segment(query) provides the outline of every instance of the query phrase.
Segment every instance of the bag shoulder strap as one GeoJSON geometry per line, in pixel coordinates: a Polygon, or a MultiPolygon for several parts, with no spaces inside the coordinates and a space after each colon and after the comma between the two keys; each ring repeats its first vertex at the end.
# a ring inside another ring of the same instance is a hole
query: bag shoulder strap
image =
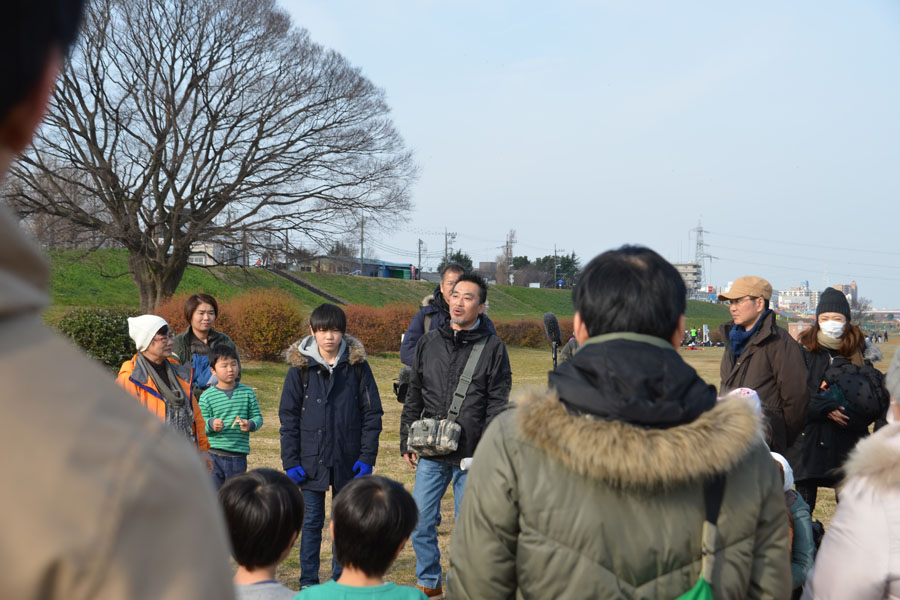
{"type": "Polygon", "coordinates": [[[434,316],[433,312],[432,314],[429,314],[424,317],[423,330],[423,334],[429,332],[430,330],[430,326],[432,322],[434,316]]]}
{"type": "Polygon", "coordinates": [[[486,343],[488,336],[482,336],[473,346],[466,363],[453,396],[453,400],[449,410],[448,417],[449,421],[455,422],[458,416],[470,385],[478,362],[486,343]]]}
{"type": "Polygon", "coordinates": [[[725,477],[724,473],[715,476],[704,483],[705,518],[702,531],[702,556],[701,575],[707,582],[711,583],[712,579],[717,548],[717,523],[724,495],[725,485],[725,477]]]}

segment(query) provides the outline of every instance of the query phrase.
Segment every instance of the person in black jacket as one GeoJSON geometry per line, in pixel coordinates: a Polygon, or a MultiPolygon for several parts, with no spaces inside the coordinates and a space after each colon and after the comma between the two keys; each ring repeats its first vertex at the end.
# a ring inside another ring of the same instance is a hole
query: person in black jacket
{"type": "Polygon", "coordinates": [[[417,470],[413,494],[420,513],[419,522],[411,537],[416,556],[417,587],[430,597],[442,594],[442,577],[436,527],[437,508],[449,484],[453,483],[455,510],[457,514],[463,497],[466,474],[460,467],[461,460],[472,456],[488,422],[507,405],[511,384],[511,370],[505,345],[489,328],[483,315],[487,294],[487,286],[477,275],[463,273],[455,284],[450,298],[450,321],[424,335],[416,347],[408,395],[401,416],[401,453],[409,466],[417,470]],[[448,454],[426,458],[418,456],[407,447],[409,429],[413,422],[422,418],[446,419],[456,389],[474,344],[482,338],[487,338],[456,421],[462,428],[457,450],[448,454]]]}
{"type": "MultiPolygon", "coordinates": [[[[282,463],[287,475],[301,486],[306,508],[300,547],[301,588],[319,583],[319,555],[325,512],[325,494],[331,486],[333,498],[350,479],[372,473],[378,450],[378,440],[382,427],[382,407],[377,387],[362,344],[346,333],[346,315],[340,308],[331,304],[322,304],[310,314],[310,335],[292,344],[285,353],[290,365],[283,388],[279,410],[282,463]]],[[[341,572],[340,563],[332,559],[332,576],[336,580],[341,572]]]]}
{"type": "MultiPolygon", "coordinates": [[[[454,263],[448,263],[441,272],[441,282],[432,293],[423,298],[420,308],[410,323],[403,337],[400,350],[401,362],[405,365],[411,366],[414,360],[417,343],[425,333],[439,328],[450,319],[450,299],[453,288],[460,276],[467,272],[461,265],[454,263]]],[[[491,333],[496,333],[493,324],[487,316],[482,314],[481,318],[487,325],[491,333]]]]}
{"type": "Polygon", "coordinates": [[[815,507],[818,487],[835,487],[839,479],[839,469],[859,440],[868,435],[868,428],[877,419],[885,417],[890,397],[885,389],[883,376],[871,363],[880,360],[881,354],[877,348],[867,344],[863,333],[850,322],[851,313],[848,301],[840,291],[829,287],[821,294],[817,308],[815,325],[802,333],[799,340],[808,370],[807,385],[810,397],[803,433],[789,451],[788,458],[793,466],[797,490],[808,504],[811,514],[815,507]]]}

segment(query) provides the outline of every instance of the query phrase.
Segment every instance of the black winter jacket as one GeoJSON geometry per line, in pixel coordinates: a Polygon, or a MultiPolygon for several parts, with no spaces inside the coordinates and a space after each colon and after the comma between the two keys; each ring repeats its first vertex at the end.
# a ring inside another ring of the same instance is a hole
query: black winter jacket
{"type": "Polygon", "coordinates": [[[302,486],[305,490],[326,491],[331,483],[329,468],[334,470],[334,489],[338,490],[353,477],[352,467],[357,460],[374,466],[378,450],[378,439],[382,428],[381,419],[383,412],[377,387],[362,344],[352,336],[344,335],[347,347],[330,374],[328,368],[300,351],[303,340],[298,340],[286,352],[287,361],[292,365],[286,376],[279,408],[282,465],[285,471],[300,464],[308,476],[302,486]],[[308,387],[304,391],[302,370],[308,370],[308,387]]]}
{"type": "Polygon", "coordinates": [[[804,355],[809,373],[807,382],[811,400],[807,409],[805,426],[802,434],[788,452],[787,457],[794,470],[795,481],[815,479],[820,486],[835,486],[840,477],[840,469],[851,451],[860,439],[868,435],[868,427],[888,409],[889,396],[884,387],[884,376],[866,360],[865,366],[857,366],[836,352],[822,349],[812,353],[804,348],[804,355]],[[850,420],[846,426],[841,426],[828,418],[828,413],[841,407],[850,420]],[[820,387],[824,380],[830,389],[824,392],[820,387]]]}
{"type": "Polygon", "coordinates": [[[410,424],[421,418],[446,418],[458,383],[474,342],[483,337],[489,336],[477,365],[457,420],[462,430],[458,450],[454,453],[428,458],[445,464],[458,465],[461,459],[472,456],[488,422],[506,407],[511,387],[511,370],[505,345],[490,329],[482,314],[480,324],[476,329],[464,331],[453,330],[449,321],[439,328],[424,335],[416,347],[408,395],[401,414],[400,447],[402,455],[409,452],[406,445],[410,424]]]}

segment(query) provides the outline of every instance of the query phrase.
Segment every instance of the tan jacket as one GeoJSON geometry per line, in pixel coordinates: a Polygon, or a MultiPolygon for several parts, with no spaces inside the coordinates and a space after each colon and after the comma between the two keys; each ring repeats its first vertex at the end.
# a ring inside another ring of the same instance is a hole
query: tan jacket
{"type": "Polygon", "coordinates": [[[0,382],[0,412],[5,423],[0,443],[0,546],[0,599],[139,599],[234,598],[226,534],[209,480],[195,452],[114,383],[111,376],[66,340],[42,325],[38,311],[47,304],[48,265],[4,207],[0,207],[0,382]]]}
{"type": "Polygon", "coordinates": [[[900,424],[893,424],[880,430],[870,437],[859,442],[844,465],[847,481],[840,491],[840,503],[818,551],[813,569],[809,572],[802,599],[844,599],[851,598],[855,600],[900,599],[900,424]]]}

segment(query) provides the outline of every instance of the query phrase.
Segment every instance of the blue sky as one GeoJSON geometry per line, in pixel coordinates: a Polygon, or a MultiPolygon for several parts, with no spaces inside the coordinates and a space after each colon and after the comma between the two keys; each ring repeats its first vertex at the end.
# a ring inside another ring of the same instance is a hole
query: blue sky
{"type": "MultiPolygon", "coordinates": [[[[456,246],[478,261],[494,260],[510,228],[517,231],[516,255],[543,256],[557,246],[577,253],[585,262],[601,251],[626,243],[646,244],[673,261],[693,259],[695,248],[690,231],[701,217],[712,262],[710,284],[721,285],[745,273],[764,276],[780,289],[808,280],[813,289],[853,280],[876,307],[900,308],[900,244],[896,244],[900,200],[900,3],[884,0],[861,2],[597,2],[566,0],[552,2],[393,0],[280,0],[297,25],[308,29],[312,39],[343,54],[386,93],[396,124],[420,166],[409,223],[392,230],[373,233],[373,254],[388,260],[411,261],[421,237],[431,255],[443,250],[443,229],[457,232],[456,246]]],[[[429,258],[422,266],[434,267],[439,259],[429,258]]]]}

